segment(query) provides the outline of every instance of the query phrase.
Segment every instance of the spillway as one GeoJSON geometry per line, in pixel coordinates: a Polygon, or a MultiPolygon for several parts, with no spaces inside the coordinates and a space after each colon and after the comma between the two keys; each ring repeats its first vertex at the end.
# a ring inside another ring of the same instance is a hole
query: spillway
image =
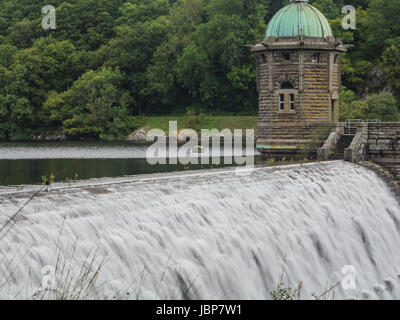
{"type": "Polygon", "coordinates": [[[71,264],[80,266],[92,250],[96,250],[96,258],[104,258],[105,262],[98,275],[99,297],[112,297],[122,293],[134,299],[270,299],[270,293],[281,279],[285,287],[296,288],[302,282],[300,299],[313,299],[313,293],[320,294],[343,279],[343,268],[350,265],[355,269],[356,288],[344,289],[340,284],[334,288],[334,298],[373,298],[400,299],[400,206],[392,192],[376,174],[360,166],[339,161],[269,168],[241,169],[228,169],[94,180],[69,184],[56,184],[32,196],[39,186],[27,187],[23,190],[7,188],[0,190],[0,226],[5,224],[14,213],[23,208],[13,221],[0,232],[0,268],[3,274],[3,284],[0,290],[0,298],[31,298],[43,282],[43,267],[54,264],[54,251],[66,252],[75,246],[71,264]]]}

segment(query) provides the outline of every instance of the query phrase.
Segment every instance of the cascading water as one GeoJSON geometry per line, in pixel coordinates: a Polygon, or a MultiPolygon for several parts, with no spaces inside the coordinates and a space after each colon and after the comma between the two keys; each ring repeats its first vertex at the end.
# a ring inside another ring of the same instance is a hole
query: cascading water
{"type": "MultiPolygon", "coordinates": [[[[97,248],[97,255],[107,259],[99,275],[103,295],[110,296],[117,292],[127,291],[140,299],[163,298],[240,299],[268,299],[281,277],[285,286],[295,288],[302,282],[301,299],[312,299],[312,292],[319,294],[343,278],[342,270],[347,264],[355,267],[357,289],[344,290],[340,285],[335,288],[335,298],[400,298],[400,209],[397,200],[382,180],[374,173],[362,167],[342,162],[325,163],[271,168],[256,168],[251,175],[238,175],[235,170],[214,170],[190,173],[94,180],[72,185],[54,185],[51,191],[39,193],[27,204],[16,218],[13,227],[0,242],[2,269],[7,263],[14,268],[1,291],[1,298],[30,298],[42,281],[42,267],[50,264],[58,239],[64,251],[76,241],[76,264],[87,255],[90,249],[97,248]]],[[[3,189],[0,196],[0,225],[4,224],[13,213],[26,203],[32,192],[3,189]]]]}

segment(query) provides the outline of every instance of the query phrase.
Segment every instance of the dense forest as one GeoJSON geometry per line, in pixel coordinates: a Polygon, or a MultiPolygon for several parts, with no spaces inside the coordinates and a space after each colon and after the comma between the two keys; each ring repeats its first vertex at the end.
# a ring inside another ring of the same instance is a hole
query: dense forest
{"type": "MultiPolygon", "coordinates": [[[[139,126],[141,115],[180,115],[184,114],[251,115],[257,113],[257,95],[255,81],[255,59],[249,48],[263,37],[268,21],[277,10],[290,1],[284,0],[0,0],[0,139],[7,140],[28,139],[46,130],[61,131],[69,137],[98,137],[102,139],[120,139],[139,126]],[[57,30],[43,30],[41,8],[46,5],[52,5],[56,8],[57,30]]],[[[311,4],[319,8],[330,20],[335,36],[354,46],[344,58],[343,65],[342,119],[349,118],[378,119],[389,121],[399,120],[400,84],[400,0],[351,0],[352,4],[357,7],[357,30],[346,31],[341,27],[343,0],[310,0],[311,4]]]]}

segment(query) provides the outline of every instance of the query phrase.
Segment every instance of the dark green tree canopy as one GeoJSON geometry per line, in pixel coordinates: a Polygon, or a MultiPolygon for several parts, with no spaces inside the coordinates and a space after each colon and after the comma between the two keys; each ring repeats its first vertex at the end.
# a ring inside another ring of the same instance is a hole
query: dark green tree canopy
{"type": "MultiPolygon", "coordinates": [[[[57,30],[42,30],[42,8],[48,2],[41,0],[3,0],[0,4],[0,139],[27,139],[46,130],[59,130],[72,137],[87,137],[109,139],[121,138],[136,126],[135,116],[142,114],[152,115],[169,114],[204,113],[257,114],[257,97],[255,79],[255,59],[248,48],[263,38],[268,21],[276,11],[287,4],[288,0],[56,0],[51,3],[56,7],[57,30]]],[[[366,118],[397,119],[400,96],[400,0],[355,0],[351,3],[357,7],[357,30],[345,31],[341,27],[343,0],[310,0],[311,4],[319,8],[330,20],[335,36],[354,46],[343,59],[343,102],[342,119],[355,116],[366,118]]]]}

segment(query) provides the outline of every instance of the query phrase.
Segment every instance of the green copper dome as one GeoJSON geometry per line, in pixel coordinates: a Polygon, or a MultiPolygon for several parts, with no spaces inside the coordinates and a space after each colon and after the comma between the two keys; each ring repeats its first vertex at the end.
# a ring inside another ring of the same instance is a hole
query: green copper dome
{"type": "Polygon", "coordinates": [[[306,0],[302,1],[293,0],[292,3],[278,11],[269,22],[265,38],[274,37],[278,38],[295,37],[299,36],[320,38],[333,37],[333,34],[329,23],[323,14],[316,8],[308,4],[306,0]]]}

